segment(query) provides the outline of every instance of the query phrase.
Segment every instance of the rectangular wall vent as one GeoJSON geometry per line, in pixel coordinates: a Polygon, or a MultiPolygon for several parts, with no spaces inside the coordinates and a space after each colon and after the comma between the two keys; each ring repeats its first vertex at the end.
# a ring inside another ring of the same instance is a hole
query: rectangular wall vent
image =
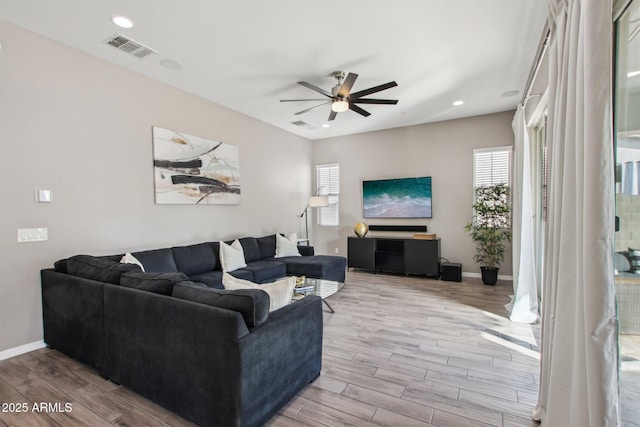
{"type": "Polygon", "coordinates": [[[141,43],[128,38],[120,34],[116,34],[103,42],[107,44],[127,53],[139,58],[143,58],[151,54],[157,53],[157,51],[146,46],[141,43]]]}

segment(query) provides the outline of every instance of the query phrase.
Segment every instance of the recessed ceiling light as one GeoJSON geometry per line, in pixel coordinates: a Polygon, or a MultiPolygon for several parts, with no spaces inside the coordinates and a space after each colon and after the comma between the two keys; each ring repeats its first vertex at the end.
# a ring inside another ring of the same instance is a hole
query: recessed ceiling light
{"type": "Polygon", "coordinates": [[[453,106],[460,106],[464,104],[464,101],[462,100],[458,100],[453,102],[453,106]]]}
{"type": "Polygon", "coordinates": [[[124,16],[116,15],[111,17],[111,21],[116,25],[121,28],[130,29],[134,27],[134,22],[130,19],[124,16]]]}
{"type": "Polygon", "coordinates": [[[516,95],[520,93],[519,92],[518,90],[511,90],[509,91],[504,92],[500,95],[503,97],[511,97],[516,95]]]}
{"type": "Polygon", "coordinates": [[[164,66],[166,68],[175,70],[183,68],[182,67],[182,65],[176,61],[171,59],[164,59],[160,61],[160,65],[164,66]]]}
{"type": "Polygon", "coordinates": [[[321,127],[325,128],[329,128],[330,126],[331,125],[326,123],[321,125],[323,126],[321,127]]]}

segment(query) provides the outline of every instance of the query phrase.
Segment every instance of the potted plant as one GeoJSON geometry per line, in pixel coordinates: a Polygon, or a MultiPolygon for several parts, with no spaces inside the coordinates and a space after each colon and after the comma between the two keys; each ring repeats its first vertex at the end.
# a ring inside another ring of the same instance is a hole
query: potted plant
{"type": "Polygon", "coordinates": [[[477,187],[475,191],[476,201],[473,206],[474,212],[473,221],[465,225],[465,229],[470,235],[475,245],[476,253],[473,260],[480,264],[483,283],[489,285],[495,285],[500,264],[503,260],[507,242],[511,241],[511,219],[510,214],[511,210],[509,192],[509,188],[505,183],[489,185],[477,187]]]}

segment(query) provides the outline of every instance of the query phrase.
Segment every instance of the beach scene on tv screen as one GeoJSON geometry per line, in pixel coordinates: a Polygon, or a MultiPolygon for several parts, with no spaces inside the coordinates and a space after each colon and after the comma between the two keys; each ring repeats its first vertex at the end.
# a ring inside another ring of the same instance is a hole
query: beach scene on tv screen
{"type": "Polygon", "coordinates": [[[365,218],[432,218],[432,196],[431,177],[417,177],[415,178],[403,178],[363,181],[363,214],[365,218]]]}

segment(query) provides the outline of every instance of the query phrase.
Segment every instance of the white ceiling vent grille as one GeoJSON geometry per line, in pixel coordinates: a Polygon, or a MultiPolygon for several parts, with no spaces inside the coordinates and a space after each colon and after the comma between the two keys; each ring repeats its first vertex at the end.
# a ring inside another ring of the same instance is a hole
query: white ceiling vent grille
{"type": "Polygon", "coordinates": [[[299,121],[301,120],[292,122],[290,123],[293,124],[293,125],[301,127],[305,127],[309,126],[309,124],[303,121],[299,121]]]}
{"type": "Polygon", "coordinates": [[[151,54],[157,53],[158,52],[138,42],[128,38],[120,34],[117,34],[105,40],[105,43],[131,55],[135,56],[139,58],[143,58],[151,54]]]}

